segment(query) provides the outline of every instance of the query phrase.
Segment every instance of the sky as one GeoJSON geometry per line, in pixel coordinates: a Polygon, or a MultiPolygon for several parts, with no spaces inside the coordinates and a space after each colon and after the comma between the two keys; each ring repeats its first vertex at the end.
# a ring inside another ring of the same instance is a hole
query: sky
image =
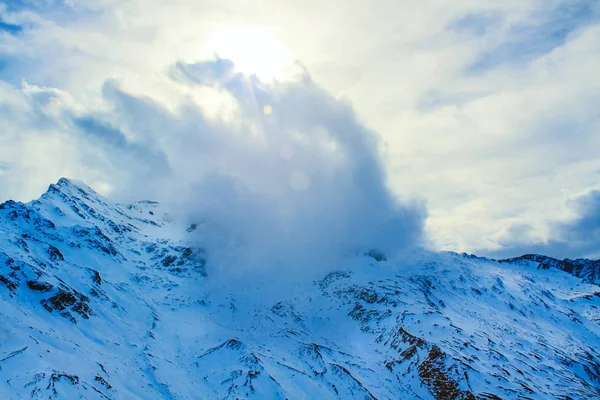
{"type": "Polygon", "coordinates": [[[119,202],[150,198],[170,204],[199,220],[213,216],[212,231],[235,232],[240,241],[288,253],[324,244],[337,249],[344,242],[359,247],[379,246],[393,252],[415,245],[503,258],[534,252],[560,257],[600,257],[600,54],[600,2],[572,0],[437,1],[266,1],[0,0],[0,199],[33,200],[62,175],[81,180],[119,202]]]}

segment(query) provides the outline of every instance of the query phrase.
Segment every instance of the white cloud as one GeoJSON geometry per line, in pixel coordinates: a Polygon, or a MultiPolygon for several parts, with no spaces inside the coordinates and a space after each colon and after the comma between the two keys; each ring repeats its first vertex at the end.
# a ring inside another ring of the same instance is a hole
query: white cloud
{"type": "Polygon", "coordinates": [[[365,251],[376,247],[391,256],[421,242],[424,211],[420,205],[402,205],[391,195],[386,186],[385,172],[378,157],[375,136],[357,121],[352,109],[315,85],[307,75],[303,80],[269,85],[222,68],[221,60],[188,66],[180,64],[178,68],[187,70],[186,78],[203,85],[217,85],[234,97],[240,109],[240,119],[236,124],[225,120],[208,120],[189,103],[175,114],[168,114],[155,103],[132,97],[113,88],[112,100],[128,130],[152,135],[168,156],[173,175],[166,180],[157,182],[161,190],[172,194],[171,200],[195,220],[204,221],[209,232],[201,241],[220,241],[212,247],[236,246],[250,265],[267,259],[271,261],[294,260],[303,266],[326,263],[331,257],[351,251],[365,251]],[[146,117],[151,115],[153,119],[149,125],[146,117]],[[266,106],[270,108],[270,113],[263,113],[266,106]],[[243,248],[250,248],[252,252],[244,253],[243,248]]]}

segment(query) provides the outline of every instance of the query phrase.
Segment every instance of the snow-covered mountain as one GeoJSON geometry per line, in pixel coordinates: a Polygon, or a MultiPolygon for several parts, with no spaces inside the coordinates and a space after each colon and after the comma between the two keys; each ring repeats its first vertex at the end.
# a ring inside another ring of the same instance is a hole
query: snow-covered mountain
{"type": "Polygon", "coordinates": [[[62,179],[37,200],[27,204],[9,201],[0,205],[0,399],[38,398],[159,399],[275,398],[304,399],[366,398],[371,399],[581,399],[600,398],[600,261],[558,260],[536,254],[498,261],[463,254],[416,252],[400,261],[383,259],[374,254],[349,258],[334,271],[323,272],[319,279],[277,283],[277,289],[266,280],[251,279],[244,285],[212,280],[210,256],[191,239],[195,229],[172,221],[158,203],[114,204],[80,182],[62,179]]]}

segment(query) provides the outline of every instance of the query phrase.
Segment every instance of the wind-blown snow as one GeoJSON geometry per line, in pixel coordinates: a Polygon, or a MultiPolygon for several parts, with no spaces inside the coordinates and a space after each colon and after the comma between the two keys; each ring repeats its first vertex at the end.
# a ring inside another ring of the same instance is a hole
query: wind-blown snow
{"type": "Polygon", "coordinates": [[[401,259],[375,260],[379,255],[346,254],[343,262],[312,280],[269,280],[269,274],[260,272],[243,282],[211,276],[211,253],[197,242],[197,225],[178,225],[158,203],[114,204],[82,183],[62,179],[38,200],[27,204],[7,202],[0,205],[0,398],[95,398],[104,399],[291,398],[295,399],[358,398],[401,399],[596,398],[600,396],[600,292],[597,263],[585,260],[561,261],[541,256],[527,256],[502,262],[465,255],[416,251],[401,259]]]}

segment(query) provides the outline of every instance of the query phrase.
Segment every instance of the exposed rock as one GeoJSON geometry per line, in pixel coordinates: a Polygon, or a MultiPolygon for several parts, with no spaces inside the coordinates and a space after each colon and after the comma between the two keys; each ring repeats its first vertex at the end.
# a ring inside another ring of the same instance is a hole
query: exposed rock
{"type": "Polygon", "coordinates": [[[45,282],[36,281],[28,280],[27,282],[27,286],[31,289],[37,291],[44,292],[48,292],[52,290],[53,289],[53,285],[49,283],[45,282]]]}

